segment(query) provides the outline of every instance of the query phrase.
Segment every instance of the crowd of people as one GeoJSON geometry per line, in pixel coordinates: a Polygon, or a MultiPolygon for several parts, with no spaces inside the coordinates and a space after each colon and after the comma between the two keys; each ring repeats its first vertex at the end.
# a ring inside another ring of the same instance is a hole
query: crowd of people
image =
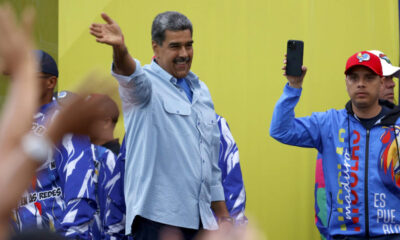
{"type": "MultiPolygon", "coordinates": [[[[61,239],[157,239],[162,235],[171,239],[194,239],[202,229],[217,229],[219,224],[227,229],[236,225],[246,225],[247,219],[244,213],[246,198],[239,162],[238,149],[225,119],[214,112],[213,106],[207,87],[191,72],[191,81],[183,79],[189,74],[190,67],[185,62],[191,61],[191,55],[182,56],[181,51],[191,48],[191,23],[184,15],[174,12],[167,12],[157,16],[154,27],[154,46],[162,48],[161,52],[155,52],[154,64],[161,65],[158,69],[171,86],[158,85],[147,79],[147,75],[140,67],[129,55],[123,42],[117,42],[124,38],[118,25],[106,15],[102,15],[107,24],[93,24],[90,31],[99,41],[111,45],[114,50],[113,74],[120,82],[120,90],[126,127],[126,134],[120,147],[118,139],[114,138],[114,129],[119,117],[118,105],[109,96],[84,89],[79,92],[63,91],[55,94],[59,74],[56,62],[46,51],[34,49],[31,37],[31,29],[33,22],[32,10],[23,14],[23,25],[19,26],[10,6],[1,6],[0,11],[1,26],[0,55],[3,74],[8,75],[10,79],[9,97],[5,104],[1,129],[4,137],[4,155],[12,150],[9,161],[3,156],[3,165],[10,164],[1,180],[2,190],[13,182],[15,192],[1,202],[4,218],[0,230],[4,238],[11,234],[13,239],[54,238],[53,231],[61,239]],[[174,36],[175,46],[165,43],[177,29],[184,27],[186,42],[182,45],[181,39],[174,36]],[[161,114],[152,121],[141,119],[152,112],[157,107],[161,114]],[[139,79],[131,81],[121,74],[128,75],[139,75],[139,79]],[[16,182],[16,170],[27,173],[16,182]],[[142,117],[136,111],[145,113],[142,117]]],[[[88,81],[97,81],[91,77],[88,81]]]]}
{"type": "MultiPolygon", "coordinates": [[[[63,91],[55,94],[59,74],[56,62],[45,50],[35,50],[31,35],[34,16],[32,9],[24,11],[20,25],[11,8],[5,4],[0,9],[0,70],[11,79],[0,120],[0,151],[2,155],[0,171],[0,193],[8,192],[0,201],[0,239],[150,239],[243,239],[249,236],[237,234],[236,230],[248,225],[245,213],[246,195],[240,167],[238,149],[226,120],[215,112],[210,93],[206,85],[190,70],[193,57],[193,28],[189,19],[179,12],[162,12],[155,17],[151,31],[154,56],[150,64],[144,66],[129,53],[122,30],[116,22],[105,13],[100,15],[106,23],[92,23],[90,33],[100,43],[109,45],[113,51],[111,74],[118,82],[125,128],[125,134],[121,146],[113,134],[120,112],[107,87],[102,94],[86,88],[77,91],[63,91]]],[[[287,76],[288,83],[275,108],[270,128],[270,135],[284,144],[316,148],[319,152],[316,170],[316,223],[323,239],[400,239],[400,214],[397,207],[400,196],[400,167],[398,143],[400,109],[394,104],[394,77],[400,77],[400,68],[392,65],[388,57],[379,50],[357,52],[346,61],[345,80],[350,100],[344,109],[312,114],[308,117],[295,118],[294,109],[299,99],[307,68],[303,66],[301,77],[287,76]]],[[[92,76],[85,81],[96,82],[96,77],[92,76]]]]}

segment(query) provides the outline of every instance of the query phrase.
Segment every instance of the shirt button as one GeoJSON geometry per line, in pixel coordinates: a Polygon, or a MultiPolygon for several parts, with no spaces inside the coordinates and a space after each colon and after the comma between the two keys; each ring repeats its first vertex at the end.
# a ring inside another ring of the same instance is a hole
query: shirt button
{"type": "Polygon", "coordinates": [[[205,160],[202,160],[203,163],[205,163],[205,160]]]}
{"type": "Polygon", "coordinates": [[[179,110],[178,110],[175,112],[179,114],[179,110]]]}
{"type": "Polygon", "coordinates": [[[200,121],[196,124],[200,125],[200,121]]]}

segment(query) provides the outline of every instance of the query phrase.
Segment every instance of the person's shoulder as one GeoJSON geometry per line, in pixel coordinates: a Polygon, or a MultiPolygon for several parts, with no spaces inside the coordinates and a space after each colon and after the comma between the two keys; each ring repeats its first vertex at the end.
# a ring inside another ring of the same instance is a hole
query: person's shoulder
{"type": "Polygon", "coordinates": [[[338,109],[340,110],[335,109],[331,108],[333,109],[329,109],[323,112],[314,112],[312,113],[312,117],[316,119],[319,123],[319,124],[324,125],[328,124],[329,125],[335,122],[339,122],[342,119],[347,118],[347,111],[344,109],[338,109]]]}
{"type": "Polygon", "coordinates": [[[332,109],[328,109],[325,113],[330,114],[342,114],[340,115],[344,114],[347,115],[347,110],[345,109],[338,109],[330,108],[332,109]]]}
{"type": "Polygon", "coordinates": [[[329,117],[336,116],[347,115],[347,111],[344,109],[336,109],[332,108],[325,111],[315,112],[312,113],[312,115],[319,117],[329,117]]]}
{"type": "Polygon", "coordinates": [[[193,82],[197,83],[197,87],[202,91],[208,92],[209,94],[209,89],[205,82],[204,82],[197,78],[197,79],[198,80],[193,82]]]}
{"type": "Polygon", "coordinates": [[[91,144],[90,139],[89,137],[85,135],[71,134],[70,133],[71,137],[71,140],[73,144],[78,144],[82,146],[89,147],[90,147],[91,144]]]}

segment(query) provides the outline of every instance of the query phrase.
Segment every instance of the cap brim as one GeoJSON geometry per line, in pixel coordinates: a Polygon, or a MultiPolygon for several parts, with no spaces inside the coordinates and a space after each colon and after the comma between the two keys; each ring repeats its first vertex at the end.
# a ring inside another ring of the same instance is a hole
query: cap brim
{"type": "Polygon", "coordinates": [[[382,71],[383,69],[383,75],[386,76],[391,76],[393,75],[395,77],[400,78],[400,67],[398,67],[391,65],[387,64],[387,65],[381,67],[383,67],[382,71]]]}

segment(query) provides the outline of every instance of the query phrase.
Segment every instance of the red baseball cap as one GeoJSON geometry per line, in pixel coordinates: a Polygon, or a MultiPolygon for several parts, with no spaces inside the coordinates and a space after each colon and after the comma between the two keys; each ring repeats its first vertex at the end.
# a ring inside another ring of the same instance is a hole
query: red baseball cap
{"type": "Polygon", "coordinates": [[[350,69],[356,66],[364,66],[372,70],[373,72],[382,77],[383,76],[382,67],[379,57],[367,51],[360,51],[362,52],[358,52],[353,55],[347,60],[345,74],[347,75],[350,69]]]}

